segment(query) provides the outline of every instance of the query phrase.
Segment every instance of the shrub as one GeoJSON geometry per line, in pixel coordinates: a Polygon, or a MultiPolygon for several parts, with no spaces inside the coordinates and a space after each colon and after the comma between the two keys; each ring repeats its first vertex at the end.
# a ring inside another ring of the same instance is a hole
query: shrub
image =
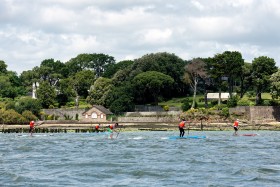
{"type": "Polygon", "coordinates": [[[191,107],[189,99],[185,99],[184,98],[183,103],[181,107],[182,110],[185,111],[189,110],[191,107]]]}
{"type": "Polygon", "coordinates": [[[240,99],[237,103],[237,106],[250,106],[250,101],[248,99],[244,98],[240,99]]]}
{"type": "Polygon", "coordinates": [[[277,101],[273,100],[263,100],[263,101],[262,105],[265,106],[278,106],[279,104],[277,101]]]}
{"type": "Polygon", "coordinates": [[[25,110],[22,114],[22,115],[27,121],[26,122],[34,120],[38,119],[37,118],[31,111],[25,110]]]}
{"type": "Polygon", "coordinates": [[[221,116],[229,117],[229,109],[230,108],[227,107],[223,108],[221,114],[223,115],[221,116]]]}
{"type": "Polygon", "coordinates": [[[164,111],[169,111],[169,107],[170,106],[167,105],[163,106],[164,111]]]}
{"type": "Polygon", "coordinates": [[[237,105],[238,100],[238,96],[236,95],[231,98],[229,98],[229,100],[227,102],[227,107],[236,107],[237,105]]]}

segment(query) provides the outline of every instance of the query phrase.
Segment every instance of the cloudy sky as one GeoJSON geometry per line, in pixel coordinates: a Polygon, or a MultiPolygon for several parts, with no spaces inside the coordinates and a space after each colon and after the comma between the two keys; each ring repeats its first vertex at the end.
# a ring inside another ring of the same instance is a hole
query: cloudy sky
{"type": "Polygon", "coordinates": [[[247,62],[251,62],[255,58],[261,56],[267,56],[274,59],[280,68],[280,0],[151,0],[1,0],[0,9],[0,59],[8,65],[8,69],[20,73],[39,65],[43,60],[51,58],[65,62],[82,53],[103,53],[115,57],[116,61],[139,58],[147,53],[166,52],[173,53],[186,60],[198,57],[211,57],[226,50],[235,51],[240,51],[247,62]]]}

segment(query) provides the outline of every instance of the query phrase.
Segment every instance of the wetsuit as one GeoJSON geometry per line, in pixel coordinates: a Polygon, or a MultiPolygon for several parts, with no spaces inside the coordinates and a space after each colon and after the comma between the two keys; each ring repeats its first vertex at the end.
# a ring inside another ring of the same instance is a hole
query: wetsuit
{"type": "Polygon", "coordinates": [[[34,129],[35,122],[33,120],[32,122],[31,120],[30,125],[29,133],[33,133],[34,129]]]}
{"type": "Polygon", "coordinates": [[[234,123],[234,127],[233,125],[235,132],[235,134],[237,134],[239,123],[240,122],[236,121],[234,123]]]}
{"type": "Polygon", "coordinates": [[[99,130],[99,125],[96,125],[95,128],[95,132],[97,132],[98,134],[99,130]]]}
{"type": "Polygon", "coordinates": [[[179,125],[180,137],[183,137],[185,133],[184,126],[185,128],[185,122],[187,121],[181,121],[179,125]]]}

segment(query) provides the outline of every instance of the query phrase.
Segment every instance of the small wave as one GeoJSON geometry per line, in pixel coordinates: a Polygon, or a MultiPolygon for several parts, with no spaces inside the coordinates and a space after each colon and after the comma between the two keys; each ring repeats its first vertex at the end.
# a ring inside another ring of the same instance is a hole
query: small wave
{"type": "Polygon", "coordinates": [[[135,137],[131,139],[139,140],[144,138],[143,137],[139,136],[141,137],[135,137]]]}

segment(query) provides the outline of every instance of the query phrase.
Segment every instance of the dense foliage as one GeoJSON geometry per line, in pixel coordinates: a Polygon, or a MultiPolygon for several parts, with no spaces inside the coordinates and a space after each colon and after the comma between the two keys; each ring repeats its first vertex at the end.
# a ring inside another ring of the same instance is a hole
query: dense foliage
{"type": "MultiPolygon", "coordinates": [[[[126,60],[116,63],[114,57],[104,54],[99,54],[95,53],[89,54],[80,54],[66,62],[56,61],[53,59],[46,59],[41,62],[40,66],[36,66],[32,70],[24,71],[19,75],[12,71],[8,71],[6,63],[0,60],[0,99],[0,120],[10,123],[22,123],[28,120],[39,117],[41,108],[58,108],[71,106],[82,107],[87,107],[94,104],[102,105],[108,108],[113,112],[117,114],[128,111],[133,111],[135,105],[142,104],[151,104],[156,105],[160,102],[168,100],[175,97],[184,97],[193,95],[193,100],[184,100],[182,107],[185,110],[197,107],[196,98],[197,93],[206,95],[207,92],[226,92],[230,93],[230,99],[224,105],[230,107],[238,105],[261,105],[278,104],[274,101],[266,102],[262,102],[261,94],[269,91],[275,100],[280,96],[279,76],[279,72],[274,59],[268,57],[262,56],[255,58],[252,63],[245,63],[241,53],[236,51],[226,51],[220,54],[216,54],[212,57],[204,58],[194,58],[190,60],[184,60],[174,54],[165,52],[147,54],[135,60],[126,60]],[[254,103],[242,97],[246,94],[250,95],[256,98],[254,103]],[[31,99],[31,93],[36,90],[36,99],[31,99]],[[84,106],[79,106],[82,102],[84,106]]],[[[206,108],[208,106],[207,99],[204,99],[206,108]]],[[[221,99],[215,104],[222,105],[221,99]]],[[[170,107],[165,106],[166,111],[170,107]]]]}

